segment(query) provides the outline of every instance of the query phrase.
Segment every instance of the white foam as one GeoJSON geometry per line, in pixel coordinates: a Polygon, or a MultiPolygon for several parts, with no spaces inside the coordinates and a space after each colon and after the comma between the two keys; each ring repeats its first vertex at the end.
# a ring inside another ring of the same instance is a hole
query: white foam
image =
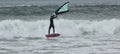
{"type": "MultiPolygon", "coordinates": [[[[61,35],[68,36],[72,36],[87,35],[93,34],[96,35],[103,35],[107,34],[112,35],[119,34],[120,32],[120,20],[116,19],[104,20],[100,21],[96,21],[82,20],[72,20],[58,19],[60,20],[55,20],[55,23],[56,33],[60,33],[61,35]]],[[[43,37],[45,36],[46,33],[47,35],[49,24],[49,20],[45,20],[31,21],[33,22],[29,21],[15,20],[4,20],[0,22],[0,36],[1,36],[0,38],[6,38],[10,37],[8,38],[12,37],[11,38],[15,36],[25,37],[30,36],[36,36],[34,37],[38,36],[43,37]]]]}

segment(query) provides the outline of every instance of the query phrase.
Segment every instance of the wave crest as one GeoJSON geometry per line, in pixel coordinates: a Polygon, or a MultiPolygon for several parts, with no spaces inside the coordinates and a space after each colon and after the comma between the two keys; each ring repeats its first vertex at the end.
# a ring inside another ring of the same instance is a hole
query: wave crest
{"type": "MultiPolygon", "coordinates": [[[[56,32],[59,33],[64,36],[72,36],[87,35],[113,35],[120,34],[120,20],[116,19],[106,20],[101,21],[97,21],[81,20],[67,20],[61,19],[59,20],[55,20],[55,22],[56,32]]],[[[49,22],[48,20],[42,20],[34,21],[30,22],[32,21],[27,22],[29,21],[15,20],[4,20],[0,22],[0,36],[3,37],[8,37],[19,36],[23,37],[30,36],[37,36],[44,37],[45,33],[46,35],[48,31],[46,30],[48,30],[49,22]]]]}

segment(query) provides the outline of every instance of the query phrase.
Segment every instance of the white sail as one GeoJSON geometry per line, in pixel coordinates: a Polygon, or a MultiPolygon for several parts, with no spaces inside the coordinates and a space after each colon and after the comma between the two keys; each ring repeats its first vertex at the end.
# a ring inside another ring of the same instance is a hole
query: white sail
{"type": "Polygon", "coordinates": [[[59,8],[54,12],[58,15],[59,14],[61,14],[69,11],[68,7],[68,3],[70,2],[67,2],[65,3],[59,8]]]}

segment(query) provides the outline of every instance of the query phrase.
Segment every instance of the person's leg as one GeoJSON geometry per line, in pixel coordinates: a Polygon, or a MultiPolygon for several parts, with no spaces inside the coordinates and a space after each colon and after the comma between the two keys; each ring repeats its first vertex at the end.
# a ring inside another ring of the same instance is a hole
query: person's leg
{"type": "Polygon", "coordinates": [[[50,25],[48,30],[48,34],[50,34],[51,25],[50,25]]]}
{"type": "Polygon", "coordinates": [[[55,26],[53,24],[53,33],[55,33],[55,26]]]}

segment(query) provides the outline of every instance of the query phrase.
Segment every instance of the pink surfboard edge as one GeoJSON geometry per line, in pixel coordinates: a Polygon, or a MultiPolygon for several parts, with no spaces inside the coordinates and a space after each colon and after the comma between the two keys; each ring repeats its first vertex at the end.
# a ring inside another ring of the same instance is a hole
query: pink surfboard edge
{"type": "Polygon", "coordinates": [[[46,37],[56,37],[61,35],[58,33],[54,33],[56,34],[47,34],[46,37]]]}

